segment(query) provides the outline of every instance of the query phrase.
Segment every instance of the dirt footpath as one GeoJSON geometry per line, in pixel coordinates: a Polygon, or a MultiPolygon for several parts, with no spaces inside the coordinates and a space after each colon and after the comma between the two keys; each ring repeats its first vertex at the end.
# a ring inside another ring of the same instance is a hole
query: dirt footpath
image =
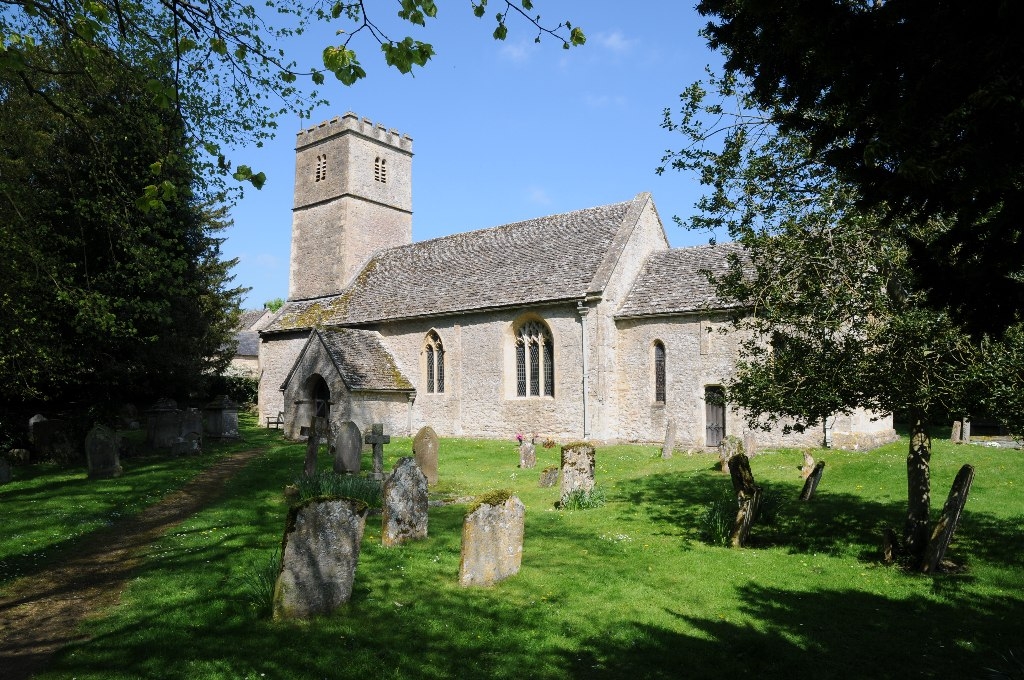
{"type": "Polygon", "coordinates": [[[78,633],[79,625],[85,617],[117,603],[124,586],[136,565],[140,551],[159,537],[213,501],[223,489],[224,483],[264,450],[256,449],[231,455],[201,473],[184,487],[134,517],[86,537],[86,543],[58,565],[37,574],[20,579],[9,585],[0,597],[0,676],[5,680],[26,679],[43,670],[51,655],[65,645],[84,638],[78,633]]]}

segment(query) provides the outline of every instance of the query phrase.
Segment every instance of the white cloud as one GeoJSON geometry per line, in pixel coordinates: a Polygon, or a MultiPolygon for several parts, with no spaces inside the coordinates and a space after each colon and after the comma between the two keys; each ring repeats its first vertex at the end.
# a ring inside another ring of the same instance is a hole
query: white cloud
{"type": "Polygon", "coordinates": [[[630,52],[636,41],[627,39],[621,32],[616,30],[610,33],[598,33],[591,39],[601,47],[611,52],[618,54],[624,54],[630,52]]]}
{"type": "Polygon", "coordinates": [[[517,63],[522,63],[528,60],[530,55],[530,43],[520,41],[514,42],[505,41],[502,44],[499,52],[501,56],[510,61],[517,63]]]}

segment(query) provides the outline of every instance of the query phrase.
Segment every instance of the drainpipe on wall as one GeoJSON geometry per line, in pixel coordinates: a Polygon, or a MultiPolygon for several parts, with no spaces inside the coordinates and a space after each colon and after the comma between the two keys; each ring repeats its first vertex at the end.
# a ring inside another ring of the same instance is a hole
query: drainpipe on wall
{"type": "Polygon", "coordinates": [[[586,438],[590,436],[588,403],[589,395],[589,366],[587,338],[587,326],[586,321],[590,311],[581,300],[577,302],[577,311],[581,320],[582,377],[582,388],[583,392],[582,396],[583,418],[583,437],[586,438]]]}

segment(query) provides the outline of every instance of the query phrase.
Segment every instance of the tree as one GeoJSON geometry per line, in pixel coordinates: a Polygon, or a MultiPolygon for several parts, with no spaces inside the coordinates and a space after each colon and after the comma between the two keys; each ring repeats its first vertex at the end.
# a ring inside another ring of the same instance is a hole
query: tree
{"type": "Polygon", "coordinates": [[[832,415],[858,409],[909,414],[914,427],[908,457],[908,508],[904,531],[905,546],[914,557],[922,557],[929,538],[930,486],[928,424],[938,415],[978,408],[970,378],[977,366],[979,347],[948,313],[927,307],[904,234],[926,228],[943,229],[942,224],[908,225],[896,221],[879,208],[866,208],[855,186],[816,155],[814,142],[804,133],[775,126],[786,113],[780,104],[768,112],[759,111],[748,84],[732,76],[709,80],[717,98],[708,103],[706,90],[698,83],[684,92],[682,113],[677,120],[666,110],[666,127],[683,132],[690,143],[684,150],[666,155],[667,166],[696,173],[711,190],[699,203],[702,213],[695,221],[696,228],[723,228],[744,247],[732,260],[729,273],[715,280],[720,297],[743,310],[732,322],[743,338],[736,374],[727,384],[729,402],[743,409],[750,427],[802,430],[824,424],[832,415]],[[710,147],[721,136],[721,146],[710,147]]]}
{"type": "MultiPolygon", "coordinates": [[[[435,53],[433,45],[409,36],[394,38],[369,14],[364,0],[331,3],[318,0],[302,3],[274,0],[252,4],[223,0],[193,3],[176,0],[99,0],[60,2],[33,0],[8,0],[0,17],[0,63],[19,71],[30,83],[46,82],[50,75],[25,57],[38,45],[75,44],[80,52],[99,53],[126,69],[141,60],[167,59],[169,78],[151,78],[146,84],[158,105],[177,109],[186,133],[203,153],[204,171],[221,178],[229,175],[260,188],[266,177],[246,166],[231,167],[223,148],[259,144],[274,134],[279,115],[308,114],[318,104],[326,103],[318,91],[330,76],[349,86],[367,74],[354,49],[360,39],[379,45],[385,64],[406,73],[427,63],[435,53]],[[315,21],[338,26],[339,44],[324,46],[321,64],[301,66],[287,56],[284,44],[303,35],[315,21]]],[[[566,20],[554,26],[544,25],[531,0],[516,2],[496,1],[494,39],[505,40],[511,20],[518,19],[535,30],[538,43],[544,35],[560,42],[564,48],[585,43],[583,31],[566,20]]],[[[412,25],[424,26],[439,14],[435,0],[394,0],[400,31],[412,25]]],[[[482,18],[487,12],[488,0],[470,2],[473,13],[482,18]]],[[[70,62],[65,66],[84,72],[84,65],[70,62]]]]}
{"type": "Polygon", "coordinates": [[[221,261],[217,232],[227,224],[219,193],[208,191],[177,110],[154,104],[151,82],[167,77],[167,63],[140,63],[128,68],[104,53],[73,44],[25,48],[21,56],[37,76],[48,72],[48,79],[31,78],[7,60],[0,64],[0,277],[6,282],[0,297],[0,382],[4,383],[3,407],[16,408],[24,402],[77,403],[83,407],[162,394],[186,397],[201,390],[204,377],[217,372],[231,360],[220,349],[231,339],[242,289],[230,286],[232,261],[221,261]]]}
{"type": "Polygon", "coordinates": [[[744,0],[700,0],[698,11],[713,19],[703,32],[712,48],[723,51],[726,71],[749,81],[749,97],[758,110],[771,111],[780,132],[799,134],[810,146],[810,153],[857,189],[860,205],[882,211],[904,241],[927,302],[933,309],[947,310],[975,334],[1000,333],[1024,312],[1024,163],[1024,128],[1019,123],[1024,102],[1024,52],[1019,37],[1024,24],[1024,5],[1001,0],[957,1],[790,0],[769,4],[744,0]]]}

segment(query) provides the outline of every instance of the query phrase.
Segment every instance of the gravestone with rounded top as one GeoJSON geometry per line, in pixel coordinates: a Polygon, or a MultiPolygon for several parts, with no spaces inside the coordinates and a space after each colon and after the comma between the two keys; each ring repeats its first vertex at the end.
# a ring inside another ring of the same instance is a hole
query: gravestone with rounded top
{"type": "Polygon", "coordinates": [[[333,468],[336,473],[345,473],[358,474],[361,468],[361,456],[363,444],[363,437],[357,425],[352,421],[344,421],[340,426],[335,440],[333,468]]]}
{"type": "Polygon", "coordinates": [[[85,445],[88,470],[88,478],[93,479],[101,479],[119,477],[123,471],[119,461],[120,439],[114,430],[98,423],[91,429],[86,438],[85,445]]]}
{"type": "Polygon", "coordinates": [[[428,531],[428,493],[427,480],[413,457],[404,457],[399,459],[392,473],[385,480],[383,489],[382,542],[383,546],[392,546],[415,540],[426,538],[428,531]]]}
{"type": "Polygon", "coordinates": [[[497,497],[483,498],[475,508],[465,516],[463,528],[459,580],[460,586],[490,586],[517,573],[521,568],[525,523],[525,507],[517,496],[497,497]]]}
{"type": "Polygon", "coordinates": [[[273,599],[273,615],[275,619],[302,618],[329,613],[350,599],[364,531],[367,508],[364,502],[348,499],[315,499],[289,510],[284,540],[281,570],[276,580],[273,599]]]}
{"type": "Polygon", "coordinates": [[[417,464],[425,476],[429,485],[437,485],[438,478],[439,439],[435,431],[429,426],[424,426],[417,433],[413,442],[413,452],[417,464]]]}

